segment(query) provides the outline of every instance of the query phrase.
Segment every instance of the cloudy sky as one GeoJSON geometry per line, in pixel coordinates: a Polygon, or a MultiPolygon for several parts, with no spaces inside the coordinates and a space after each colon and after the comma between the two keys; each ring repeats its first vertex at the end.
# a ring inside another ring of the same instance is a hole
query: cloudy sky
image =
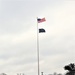
{"type": "Polygon", "coordinates": [[[66,65],[70,63],[75,63],[75,1],[73,0],[35,0],[0,0],[0,73],[5,73],[9,75],[15,75],[18,73],[25,73],[25,75],[37,75],[37,17],[41,18],[45,17],[46,19],[46,21],[42,23],[38,24],[39,28],[41,27],[45,29],[47,33],[43,33],[39,34],[39,44],[40,62],[40,72],[44,72],[45,75],[47,75],[55,72],[60,73],[65,73],[65,70],[62,68],[66,65]]]}

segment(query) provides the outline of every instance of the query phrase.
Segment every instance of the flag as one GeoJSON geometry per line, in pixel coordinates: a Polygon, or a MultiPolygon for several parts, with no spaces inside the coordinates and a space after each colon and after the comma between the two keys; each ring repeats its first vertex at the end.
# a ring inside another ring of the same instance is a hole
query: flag
{"type": "Polygon", "coordinates": [[[46,29],[41,28],[40,30],[39,28],[39,33],[47,32],[44,30],[46,29]]]}
{"type": "Polygon", "coordinates": [[[37,19],[38,23],[40,23],[46,21],[46,19],[44,18],[40,19],[40,18],[37,19]]]}

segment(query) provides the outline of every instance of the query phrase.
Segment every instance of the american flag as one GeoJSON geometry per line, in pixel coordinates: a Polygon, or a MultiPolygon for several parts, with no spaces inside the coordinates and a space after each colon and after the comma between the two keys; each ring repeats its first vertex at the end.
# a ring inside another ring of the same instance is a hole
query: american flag
{"type": "Polygon", "coordinates": [[[40,19],[40,18],[37,19],[38,23],[40,23],[46,21],[46,19],[44,18],[40,19]]]}

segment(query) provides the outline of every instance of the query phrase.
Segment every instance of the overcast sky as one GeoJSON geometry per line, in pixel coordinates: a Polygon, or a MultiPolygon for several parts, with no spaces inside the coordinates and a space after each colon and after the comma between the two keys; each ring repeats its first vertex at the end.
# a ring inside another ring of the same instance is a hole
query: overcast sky
{"type": "Polygon", "coordinates": [[[40,72],[43,72],[47,75],[55,72],[60,73],[65,73],[64,66],[71,63],[75,63],[75,2],[74,0],[70,1],[72,0],[0,0],[0,73],[5,73],[9,75],[15,75],[18,73],[25,73],[25,75],[37,75],[37,17],[41,18],[45,17],[46,21],[42,23],[39,23],[38,25],[46,30],[46,33],[43,33],[39,34],[39,44],[40,62],[40,72]]]}

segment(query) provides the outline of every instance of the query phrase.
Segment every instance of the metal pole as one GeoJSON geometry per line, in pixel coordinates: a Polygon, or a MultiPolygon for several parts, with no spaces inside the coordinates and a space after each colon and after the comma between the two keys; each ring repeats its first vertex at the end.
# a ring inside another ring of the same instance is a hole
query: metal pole
{"type": "MultiPolygon", "coordinates": [[[[38,24],[38,20],[37,23],[37,54],[38,66],[38,75],[40,75],[39,68],[39,33],[38,24]]],[[[37,17],[37,19],[38,19],[38,18],[37,17]]]]}

